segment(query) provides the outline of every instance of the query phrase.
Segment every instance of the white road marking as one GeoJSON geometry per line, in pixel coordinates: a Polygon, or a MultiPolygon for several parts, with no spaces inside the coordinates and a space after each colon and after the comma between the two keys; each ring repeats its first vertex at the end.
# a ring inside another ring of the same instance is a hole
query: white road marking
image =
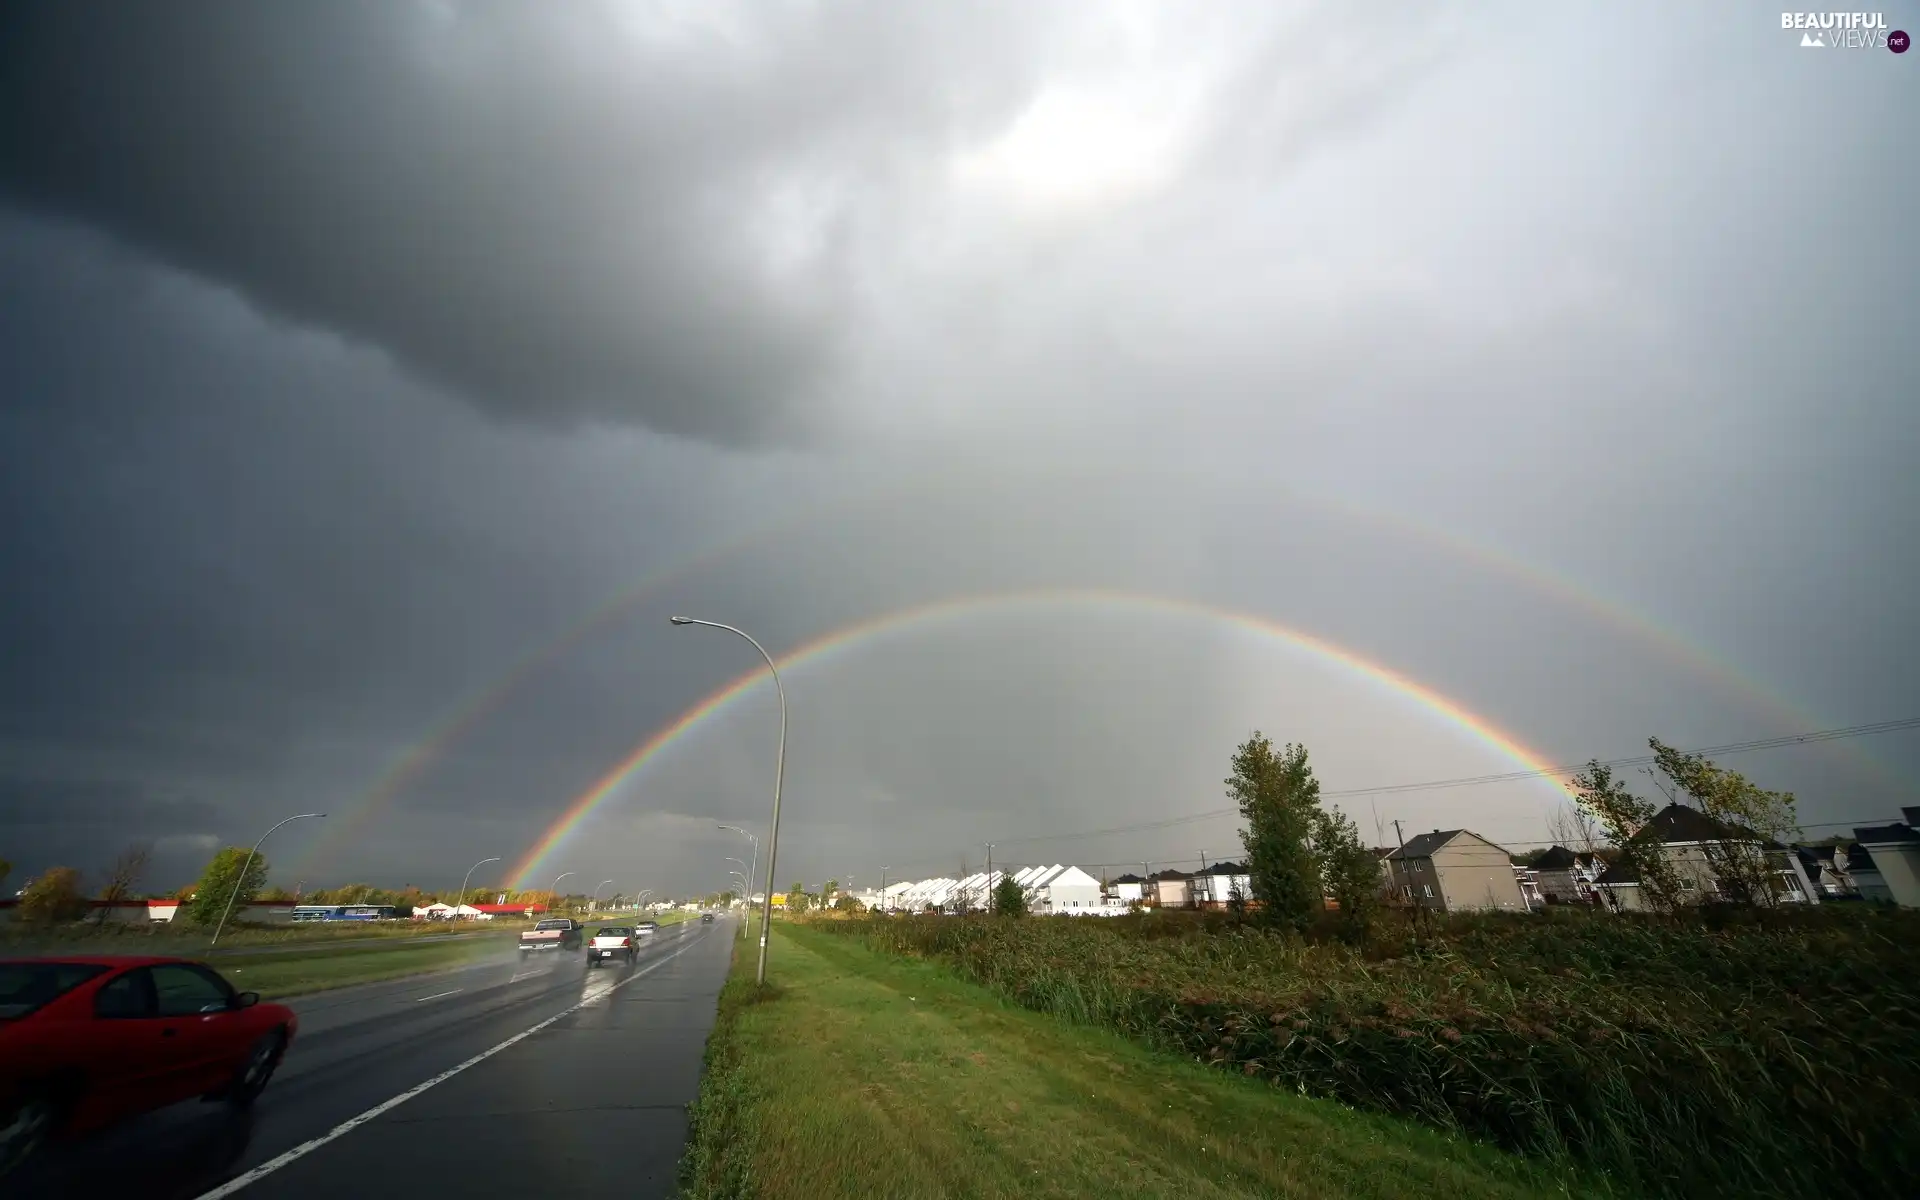
{"type": "MultiPolygon", "coordinates": [[[[195,1200],[219,1200],[284,1167],[472,1067],[530,1037],[585,1006],[589,1000],[582,1000],[494,1046],[336,1126],[327,1133],[303,1143],[199,1196],[195,1200]]],[[[697,939],[613,984],[607,992],[626,986],[697,945],[697,939]]]]}
{"type": "Polygon", "coordinates": [[[437,999],[456,994],[464,990],[457,988],[451,990],[431,995],[416,998],[415,1002],[422,1002],[437,999]]]}

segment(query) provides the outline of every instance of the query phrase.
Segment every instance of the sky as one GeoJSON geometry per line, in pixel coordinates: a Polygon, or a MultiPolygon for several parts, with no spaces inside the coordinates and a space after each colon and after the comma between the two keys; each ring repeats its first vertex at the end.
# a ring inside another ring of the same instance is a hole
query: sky
{"type": "MultiPolygon", "coordinates": [[[[726,888],[742,824],[766,841],[780,711],[754,647],[722,630],[670,627],[674,612],[745,628],[782,662],[789,722],[777,881],[876,883],[1004,862],[1189,868],[1239,850],[1222,783],[1233,747],[1254,730],[1307,745],[1323,787],[1372,840],[1462,826],[1524,850],[1566,798],[1551,776],[1397,789],[1644,753],[1648,736],[1700,748],[1920,716],[1920,405],[1910,339],[1920,320],[1910,232],[1920,181],[1910,146],[1920,55],[1812,48],[1751,5],[881,3],[101,3],[73,0],[0,15],[0,855],[22,879],[67,864],[95,882],[125,846],[151,845],[150,889],[188,882],[217,845],[248,845],[293,813],[264,846],[276,884],[452,887],[477,859],[476,883],[682,895],[726,888]]],[[[1920,730],[1728,755],[1762,785],[1792,790],[1814,836],[1920,802],[1920,730]]],[[[1888,6],[1891,28],[1920,28],[1920,6],[1888,6]]]]}

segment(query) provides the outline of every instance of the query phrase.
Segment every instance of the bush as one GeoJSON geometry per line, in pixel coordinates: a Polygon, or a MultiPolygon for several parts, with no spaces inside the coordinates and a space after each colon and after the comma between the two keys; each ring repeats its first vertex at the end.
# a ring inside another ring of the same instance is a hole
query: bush
{"type": "Polygon", "coordinates": [[[52,867],[27,884],[19,899],[17,911],[20,920],[43,924],[76,921],[87,914],[88,904],[81,887],[79,872],[69,867],[52,867]]]}
{"type": "Polygon", "coordinates": [[[1317,924],[1304,939],[1218,914],[1089,920],[912,919],[845,923],[834,931],[862,936],[877,949],[938,958],[1029,1007],[1109,1027],[1279,1085],[1485,1137],[1508,1148],[1600,1168],[1631,1191],[1679,1195],[1895,1194],[1920,1164],[1920,957],[1920,913],[1820,910],[1767,913],[1730,927],[1579,912],[1440,919],[1421,940],[1376,938],[1365,953],[1321,936],[1339,932],[1337,923],[1317,924]]]}

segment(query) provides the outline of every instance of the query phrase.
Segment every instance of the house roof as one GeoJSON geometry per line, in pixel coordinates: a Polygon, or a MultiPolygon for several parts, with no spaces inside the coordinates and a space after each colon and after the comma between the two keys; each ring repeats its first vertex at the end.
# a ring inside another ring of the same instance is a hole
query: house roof
{"type": "Polygon", "coordinates": [[[1846,847],[1846,853],[1849,872],[1879,871],[1867,849],[1856,842],[1846,847]]]}
{"type": "Polygon", "coordinates": [[[1920,832],[1916,832],[1912,827],[1902,824],[1889,824],[1881,826],[1855,828],[1853,832],[1856,839],[1860,843],[1883,844],[1920,841],[1920,832]]]}
{"type": "Polygon", "coordinates": [[[1568,870],[1577,865],[1577,858],[1573,851],[1563,846],[1555,845],[1543,853],[1534,864],[1534,870],[1568,870]]]}
{"type": "Polygon", "coordinates": [[[1432,854],[1466,831],[1462,829],[1436,830],[1430,833],[1417,835],[1389,854],[1390,858],[1406,860],[1431,857],[1432,854]]]}
{"type": "Polygon", "coordinates": [[[1117,877],[1110,881],[1113,885],[1126,884],[1138,884],[1144,882],[1139,876],[1129,873],[1117,877]]]}
{"type": "Polygon", "coordinates": [[[1717,820],[1696,809],[1677,803],[1669,803],[1633,836],[1635,841],[1656,840],[1663,843],[1711,842],[1725,840],[1744,840],[1765,841],[1757,833],[1742,826],[1717,820]]]}
{"type": "Polygon", "coordinates": [[[1193,874],[1173,869],[1167,869],[1153,874],[1150,878],[1155,881],[1185,881],[1193,878],[1193,874]]]}
{"type": "Polygon", "coordinates": [[[1203,874],[1214,876],[1222,876],[1243,875],[1249,873],[1244,865],[1230,861],[1217,862],[1204,870],[1203,874]]]}
{"type": "Polygon", "coordinates": [[[1623,861],[1610,866],[1593,880],[1594,886],[1637,885],[1642,881],[1638,869],[1627,862],[1623,861]]]}

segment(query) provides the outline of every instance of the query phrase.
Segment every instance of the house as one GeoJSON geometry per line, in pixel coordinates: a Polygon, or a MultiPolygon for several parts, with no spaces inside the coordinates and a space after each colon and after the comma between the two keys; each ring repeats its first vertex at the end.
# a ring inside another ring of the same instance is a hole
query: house
{"type": "Polygon", "coordinates": [[[1853,876],[1863,896],[1892,902],[1904,907],[1920,907],[1920,827],[1920,807],[1908,807],[1901,810],[1905,821],[1881,826],[1855,828],[1853,833],[1869,869],[1864,871],[1855,866],[1853,876]]]}
{"type": "MultiPolygon", "coordinates": [[[[1818,902],[1809,881],[1803,876],[1799,858],[1751,830],[1725,824],[1692,807],[1671,802],[1632,837],[1635,843],[1657,842],[1666,861],[1672,865],[1683,902],[1698,903],[1722,899],[1722,888],[1708,857],[1708,847],[1745,846],[1752,854],[1768,856],[1775,863],[1768,874],[1776,881],[1775,898],[1783,903],[1818,902]]],[[[1625,861],[1615,863],[1594,880],[1595,887],[1611,907],[1625,912],[1650,908],[1644,896],[1639,872],[1625,861]]]]}
{"type": "Polygon", "coordinates": [[[1545,899],[1535,870],[1520,864],[1512,864],[1512,869],[1524,903],[1529,911],[1536,910],[1544,907],[1545,899]]]}
{"type": "Polygon", "coordinates": [[[1419,906],[1442,912],[1485,911],[1528,912],[1528,907],[1512,865],[1510,852],[1469,830],[1437,830],[1414,837],[1387,856],[1394,883],[1403,895],[1419,906]]]}
{"type": "Polygon", "coordinates": [[[1168,868],[1149,876],[1147,892],[1148,901],[1160,908],[1188,907],[1191,903],[1190,883],[1192,874],[1168,868]]]}
{"type": "MultiPolygon", "coordinates": [[[[1794,847],[1793,852],[1799,857],[1801,869],[1823,900],[1852,899],[1858,897],[1860,893],[1852,874],[1853,858],[1846,847],[1832,845],[1794,847]]],[[[1865,854],[1856,844],[1852,849],[1854,855],[1864,858],[1865,854]]]]}
{"type": "Polygon", "coordinates": [[[1028,898],[1029,911],[1037,914],[1094,915],[1109,907],[1104,904],[1099,881],[1076,866],[1057,865],[1047,868],[1036,868],[1022,887],[1028,898]]]}
{"type": "Polygon", "coordinates": [[[1119,876],[1109,883],[1109,894],[1116,901],[1123,904],[1143,902],[1145,882],[1140,876],[1129,873],[1119,876]]]}
{"type": "Polygon", "coordinates": [[[1236,893],[1241,900],[1252,900],[1252,888],[1250,874],[1244,865],[1228,861],[1214,864],[1192,877],[1189,883],[1194,902],[1202,908],[1224,909],[1236,893]]]}
{"type": "Polygon", "coordinates": [[[1598,897],[1593,887],[1593,880],[1605,870],[1605,864],[1596,855],[1578,853],[1566,847],[1555,845],[1539,856],[1532,867],[1542,898],[1552,903],[1595,903],[1598,897]]]}

